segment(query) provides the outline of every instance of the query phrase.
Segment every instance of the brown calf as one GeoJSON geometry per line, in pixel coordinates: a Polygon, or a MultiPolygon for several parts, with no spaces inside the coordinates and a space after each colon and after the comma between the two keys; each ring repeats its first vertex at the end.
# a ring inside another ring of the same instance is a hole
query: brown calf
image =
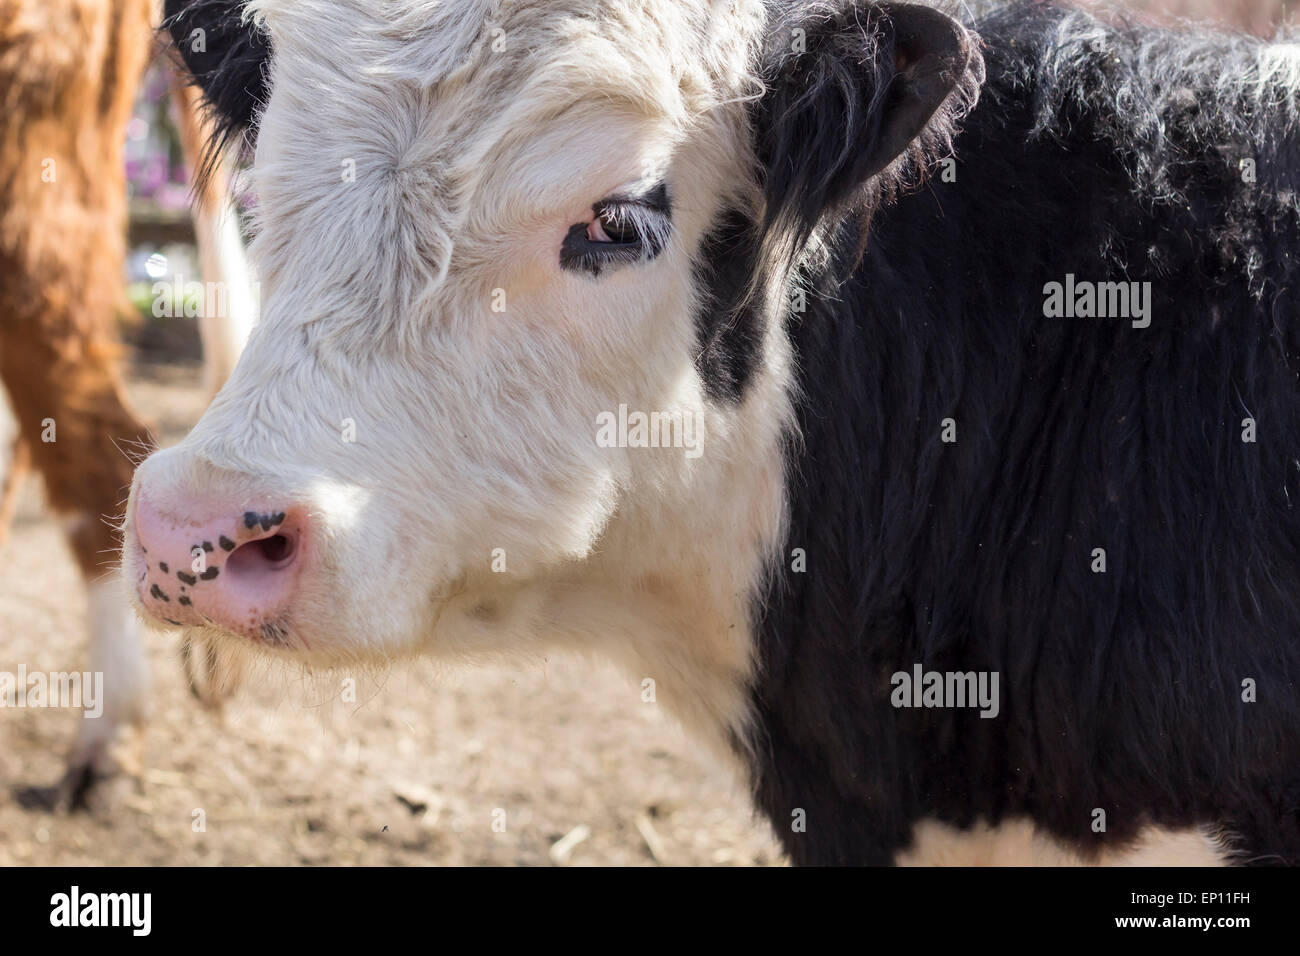
{"type": "MultiPolygon", "coordinates": [[[[121,744],[143,717],[148,675],[144,651],[117,575],[117,532],[114,524],[132,478],[132,448],[148,439],[147,429],[125,400],[115,320],[126,305],[122,292],[126,227],[126,185],[122,154],[126,128],[143,71],[153,52],[160,5],[153,0],[0,0],[0,373],[17,425],[13,449],[0,455],[0,508],[0,543],[8,524],[18,481],[27,463],[43,476],[50,506],[69,518],[69,539],[90,590],[91,618],[90,670],[104,673],[102,718],[82,720],[61,794],[75,804],[83,800],[92,782],[121,765],[121,744]]],[[[237,322],[207,315],[201,323],[208,357],[208,389],[213,392],[225,379],[247,331],[248,301],[237,231],[224,196],[225,178],[217,175],[195,205],[201,257],[208,278],[225,277],[239,298],[237,322]]],[[[174,90],[187,158],[194,162],[205,135],[194,96],[179,86],[174,90]]]]}

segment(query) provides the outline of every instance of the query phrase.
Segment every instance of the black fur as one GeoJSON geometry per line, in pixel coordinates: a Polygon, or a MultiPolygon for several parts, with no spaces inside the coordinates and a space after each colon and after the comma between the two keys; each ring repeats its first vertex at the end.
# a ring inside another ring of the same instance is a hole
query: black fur
{"type": "Polygon", "coordinates": [[[741,399],[759,358],[762,345],[763,320],[749,293],[749,285],[756,269],[759,255],[756,224],[752,218],[733,208],[721,215],[703,242],[695,264],[695,281],[702,294],[702,301],[696,316],[696,333],[698,348],[695,364],[708,397],[713,401],[734,404],[741,399]]]}
{"type": "Polygon", "coordinates": [[[704,241],[696,261],[696,283],[704,295],[696,321],[699,352],[696,363],[708,396],[716,402],[738,402],[758,360],[764,322],[758,311],[754,286],[760,261],[777,273],[795,269],[794,257],[820,222],[851,212],[862,217],[923,173],[926,158],[947,150],[953,117],[969,108],[983,79],[982,64],[970,35],[948,19],[920,6],[815,1],[775,4],[758,70],[767,90],[751,114],[764,203],[759,228],[736,206],[729,207],[704,241]]]}
{"type": "Polygon", "coordinates": [[[267,99],[266,74],[271,54],[270,40],[263,31],[250,22],[242,22],[244,0],[165,0],[164,23],[185,65],[202,91],[218,127],[210,155],[222,149],[235,138],[253,131],[258,111],[267,99]],[[194,40],[196,30],[202,30],[202,50],[194,40]]]}
{"type": "MultiPolygon", "coordinates": [[[[957,141],[957,182],[937,180],[876,214],[865,247],[860,219],[850,217],[834,231],[832,265],[812,275],[809,311],[788,321],[799,369],[798,437],[789,443],[792,520],[781,564],[758,612],[760,672],[752,692],[761,730],[751,749],[758,799],[796,863],[889,863],[926,816],[962,826],[1023,816],[1086,853],[1128,842],[1144,825],[1221,827],[1241,862],[1300,864],[1300,324],[1292,314],[1300,293],[1300,128],[1295,87],[1275,81],[1247,84],[1258,42],[1230,36],[1192,38],[1133,26],[1110,27],[1050,4],[1022,2],[978,15],[989,81],[957,141]],[[930,670],[999,671],[1002,713],[991,721],[970,710],[894,709],[889,675],[920,663],[930,670]],[[1096,281],[1151,280],[1155,315],[1147,330],[1120,319],[1044,319],[1043,286],[1070,273],[1096,281]],[[958,442],[940,442],[941,419],[956,419],[958,442]],[[1258,184],[1243,182],[1240,159],[1257,160],[1258,184]],[[1258,421],[1258,443],[1241,441],[1243,418],[1258,421]],[[1091,550],[1106,549],[1108,572],[1093,574],[1091,550]],[[807,572],[790,570],[792,548],[806,549],[807,572]],[[1244,679],[1258,683],[1258,702],[1242,702],[1244,679]],[[1106,832],[1093,833],[1094,808],[1106,810],[1106,832]],[[806,832],[791,831],[794,811],[806,812],[806,832]]],[[[819,220],[818,193],[793,183],[805,234],[819,220]]]]}
{"type": "Polygon", "coordinates": [[[760,70],[767,89],[754,115],[755,147],[762,171],[765,200],[764,235],[802,244],[817,221],[854,203],[859,211],[876,205],[882,190],[915,179],[917,160],[936,151],[948,136],[950,114],[972,101],[984,74],[970,36],[953,22],[925,8],[912,5],[815,1],[775,4],[760,70]],[[914,47],[919,42],[929,43],[938,51],[927,55],[914,47]],[[890,176],[875,176],[891,164],[890,176]],[[911,64],[899,71],[900,57],[911,64]],[[912,34],[928,34],[920,42],[912,34]],[[939,122],[925,123],[937,113],[939,122]],[[874,186],[876,195],[863,195],[874,186]],[[945,34],[936,25],[949,26],[945,34]]]}

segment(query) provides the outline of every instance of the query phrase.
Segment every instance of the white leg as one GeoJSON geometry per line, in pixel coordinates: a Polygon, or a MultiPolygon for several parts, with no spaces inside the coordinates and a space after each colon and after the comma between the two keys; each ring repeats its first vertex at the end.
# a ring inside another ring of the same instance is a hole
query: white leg
{"type": "Polygon", "coordinates": [[[150,682],[147,657],[141,635],[142,627],[129,605],[123,581],[115,574],[88,586],[91,640],[88,666],[93,675],[102,675],[102,713],[97,717],[79,717],[80,724],[65,779],[66,796],[75,804],[81,802],[96,779],[109,776],[129,766],[130,760],[123,751],[128,738],[143,721],[150,682]]]}
{"type": "Polygon", "coordinates": [[[26,449],[21,443],[21,434],[6,394],[0,388],[0,545],[5,541],[16,504],[20,481],[26,469],[26,449]]]}
{"type": "Polygon", "coordinates": [[[201,207],[196,211],[195,222],[201,268],[206,290],[211,282],[222,291],[216,296],[205,295],[204,308],[199,324],[204,356],[204,387],[209,396],[215,395],[229,376],[247,340],[256,318],[257,305],[254,285],[246,259],[235,210],[228,198],[208,196],[208,201],[215,203],[215,209],[201,207]]]}
{"type": "MultiPolygon", "coordinates": [[[[204,387],[210,399],[228,379],[257,318],[258,294],[246,256],[236,211],[230,196],[234,156],[222,156],[195,194],[192,214],[205,293],[202,313],[199,324],[204,356],[204,387]]],[[[191,169],[197,169],[203,161],[206,140],[213,134],[198,92],[179,75],[172,74],[173,113],[184,154],[191,169]]]]}

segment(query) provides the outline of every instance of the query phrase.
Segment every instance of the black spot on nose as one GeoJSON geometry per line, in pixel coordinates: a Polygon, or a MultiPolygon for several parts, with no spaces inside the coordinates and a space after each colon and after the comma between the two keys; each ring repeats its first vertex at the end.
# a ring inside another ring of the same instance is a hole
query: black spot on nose
{"type": "Polygon", "coordinates": [[[178,598],[178,603],[183,606],[191,606],[192,602],[190,598],[183,595],[178,598]]]}
{"type": "Polygon", "coordinates": [[[177,572],[177,578],[186,584],[192,586],[196,583],[197,579],[194,575],[183,572],[177,572]]]}
{"type": "Polygon", "coordinates": [[[213,549],[211,542],[205,541],[202,544],[202,548],[204,552],[212,553],[213,549]]]}
{"type": "Polygon", "coordinates": [[[207,569],[198,576],[204,580],[210,580],[215,579],[218,575],[219,569],[215,567],[207,569]]]}
{"type": "Polygon", "coordinates": [[[159,586],[155,583],[151,588],[150,593],[155,599],[170,603],[170,598],[163,592],[159,586]]]}
{"type": "Polygon", "coordinates": [[[244,527],[251,528],[255,525],[260,524],[263,531],[269,531],[277,525],[285,523],[285,512],[279,511],[274,514],[259,515],[256,511],[244,511],[244,527]]]}
{"type": "Polygon", "coordinates": [[[160,570],[164,573],[169,573],[169,568],[166,562],[160,562],[159,565],[160,570]]]}
{"type": "Polygon", "coordinates": [[[251,511],[244,514],[244,521],[246,528],[251,529],[256,525],[260,525],[263,531],[268,531],[272,528],[280,524],[286,519],[286,512],[280,512],[272,514],[265,514],[259,515],[251,511]]]}
{"type": "Polygon", "coordinates": [[[234,550],[235,546],[235,543],[223,535],[219,539],[219,545],[223,550],[228,552],[234,550]]]}

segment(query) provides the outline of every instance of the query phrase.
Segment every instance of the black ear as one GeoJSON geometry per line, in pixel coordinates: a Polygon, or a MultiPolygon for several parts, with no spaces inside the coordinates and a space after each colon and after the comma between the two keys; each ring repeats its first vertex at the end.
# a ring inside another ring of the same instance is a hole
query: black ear
{"type": "Polygon", "coordinates": [[[266,70],[271,54],[270,39],[252,22],[243,20],[244,0],[165,0],[164,22],[185,65],[204,94],[218,125],[216,146],[220,147],[253,125],[256,111],[266,100],[266,70]]]}
{"type": "Polygon", "coordinates": [[[755,113],[756,152],[763,168],[768,227],[780,223],[794,228],[793,243],[805,239],[822,217],[842,212],[874,185],[878,195],[924,173],[926,164],[950,143],[958,118],[973,106],[984,78],[983,62],[974,37],[955,20],[929,7],[905,3],[871,3],[860,0],[824,0],[793,5],[769,29],[762,71],[766,89],[755,113]]]}

